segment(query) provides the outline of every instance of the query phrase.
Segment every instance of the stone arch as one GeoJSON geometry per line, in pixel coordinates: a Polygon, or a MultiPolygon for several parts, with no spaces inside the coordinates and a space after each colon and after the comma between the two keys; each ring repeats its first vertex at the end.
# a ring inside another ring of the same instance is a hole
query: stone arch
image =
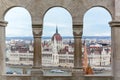
{"type": "MultiPolygon", "coordinates": [[[[120,32],[119,28],[120,24],[120,16],[119,12],[120,10],[118,9],[120,4],[120,1],[118,0],[25,0],[27,1],[19,0],[20,1],[16,0],[10,0],[12,1],[6,0],[1,0],[0,3],[0,8],[1,6],[0,13],[0,26],[1,26],[0,28],[1,32],[0,30],[0,35],[2,35],[3,37],[1,37],[0,42],[1,42],[0,46],[1,46],[3,47],[0,47],[1,50],[1,54],[4,54],[4,44],[1,43],[6,43],[3,41],[5,41],[4,39],[4,29],[7,23],[4,21],[3,16],[4,11],[5,13],[6,8],[8,8],[15,5],[25,6],[30,12],[32,15],[32,19],[34,30],[33,30],[35,34],[35,37],[39,37],[39,34],[41,34],[37,28],[40,27],[40,31],[43,31],[41,30],[42,24],[41,26],[42,22],[42,17],[45,9],[51,6],[56,5],[61,5],[67,7],[67,9],[69,9],[72,15],[74,24],[73,26],[74,30],[74,32],[78,33],[79,34],[75,34],[77,40],[77,37],[81,37],[79,36],[80,32],[77,30],[81,27],[82,28],[82,21],[83,13],[92,6],[97,5],[95,6],[99,6],[101,5],[111,13],[112,19],[114,19],[114,21],[110,22],[110,23],[112,30],[112,36],[113,40],[112,38],[113,43],[112,47],[114,47],[113,52],[115,53],[114,56],[114,69],[113,73],[114,71],[113,78],[115,80],[119,80],[120,76],[119,78],[120,69],[119,71],[120,57],[119,59],[120,55],[118,54],[120,51],[119,52],[120,45],[118,43],[120,40],[119,36],[118,35],[120,32]],[[8,4],[1,4],[5,1],[8,4]],[[81,10],[81,12],[78,12],[78,10],[81,10]],[[28,6],[26,5],[27,3],[28,5],[28,6]],[[40,16],[39,14],[40,12],[40,16]]],[[[37,53],[37,50],[41,48],[36,48],[36,52],[34,53],[37,53]]],[[[0,72],[0,75],[3,70],[3,68],[2,68],[0,72]]],[[[1,64],[3,67],[2,62],[3,63],[1,59],[1,64]]],[[[76,52],[79,52],[79,50],[76,50],[76,52]]],[[[40,62],[36,59],[38,62],[38,63],[40,62]]],[[[82,29],[80,30],[82,31],[82,29]]],[[[79,45],[78,46],[79,48],[79,45]]]]}
{"type": "MultiPolygon", "coordinates": [[[[63,48],[62,45],[64,45],[63,40],[64,40],[63,37],[65,36],[69,36],[69,33],[72,37],[73,36],[72,31],[72,17],[70,13],[64,8],[62,7],[58,7],[59,6],[55,7],[50,7],[46,12],[44,15],[43,22],[44,20],[43,25],[43,37],[45,33],[45,36],[47,36],[51,37],[52,41],[51,39],[51,42],[54,47],[55,42],[54,44],[54,41],[53,41],[56,36],[57,31],[57,29],[59,34],[60,32],[59,37],[60,38],[62,39],[59,41],[55,40],[57,41],[57,47],[59,47],[59,49],[64,50],[61,48],[63,48]],[[44,23],[46,23],[46,22],[50,23],[48,22],[52,23],[52,26],[48,29],[49,24],[47,27],[44,23]],[[50,33],[51,35],[47,31],[50,30],[50,32],[52,32],[55,28],[56,26],[56,32],[54,31],[53,33],[50,33]],[[61,34],[64,32],[66,32],[66,34],[61,34]],[[51,12],[54,14],[53,16],[51,13],[51,12]],[[63,27],[61,28],[61,25],[63,25],[63,27]],[[56,18],[57,16],[58,18],[58,19],[56,18]],[[64,29],[62,29],[63,28],[64,26],[64,29]],[[49,21],[48,19],[49,17],[49,21]],[[45,30],[46,28],[46,32],[45,30]],[[50,14],[52,15],[49,15],[50,14]],[[65,22],[67,23],[64,23],[65,22]]],[[[61,51],[57,50],[59,51],[55,52],[53,48],[51,49],[53,50],[51,56],[52,54],[52,58],[53,59],[49,60],[54,62],[50,63],[51,66],[55,66],[55,64],[56,62],[58,66],[57,67],[61,65],[62,66],[66,66],[62,64],[58,64],[58,62],[62,60],[58,59],[59,54],[58,56],[58,53],[61,51]],[[56,52],[57,55],[54,55],[56,52]],[[57,60],[54,60],[55,59],[57,60]],[[51,65],[52,64],[54,65],[51,65]]],[[[41,52],[45,52],[44,50],[41,52]]],[[[68,59],[64,59],[65,61],[68,59]]],[[[67,63],[69,64],[69,62],[67,63]]],[[[64,64],[66,64],[65,62],[64,64]]],[[[71,65],[67,65],[69,66],[71,65]]],[[[71,66],[73,66],[72,64],[71,66]]]]}
{"type": "Polygon", "coordinates": [[[107,12],[108,10],[108,12],[111,16],[112,20],[114,18],[114,14],[113,14],[112,10],[111,10],[108,8],[104,6],[100,5],[93,5],[95,6],[88,7],[84,13],[83,18],[84,18],[85,13],[89,10],[95,7],[100,7],[106,10],[107,12]]]}
{"type": "MultiPolygon", "coordinates": [[[[91,8],[87,9],[87,10],[83,17],[83,20],[84,20],[86,13],[89,12],[89,10],[96,8],[100,8],[104,10],[105,12],[106,10],[106,13],[109,17],[111,21],[112,19],[112,15],[106,8],[99,6],[92,6],[91,8]]],[[[85,21],[83,21],[83,22],[84,22],[85,21]]],[[[109,22],[108,21],[108,23],[109,23],[109,22]]]]}
{"type": "Polygon", "coordinates": [[[12,6],[8,8],[3,12],[3,18],[4,18],[6,13],[11,9],[16,7],[20,7],[25,9],[30,15],[31,16],[31,20],[32,22],[32,18],[31,14],[32,16],[31,11],[28,11],[30,10],[22,6],[12,6]]]}
{"type": "MultiPolygon", "coordinates": [[[[28,12],[28,10],[23,7],[12,7],[7,10],[7,12],[5,13],[4,18],[6,20],[8,21],[8,27],[7,28],[8,31],[10,29],[10,25],[16,25],[16,27],[11,27],[11,28],[14,28],[13,30],[14,30],[15,28],[17,28],[17,25],[18,25],[18,28],[20,25],[21,29],[18,30],[23,31],[24,34],[27,36],[29,36],[29,35],[31,36],[32,35],[32,21],[31,21],[32,19],[31,19],[31,16],[30,13],[28,12]],[[25,32],[23,31],[23,28],[30,30],[28,32],[25,32]],[[16,22],[16,20],[19,21],[18,24],[16,25],[14,22],[16,22]],[[9,19],[13,19],[14,22],[11,22],[9,19]],[[9,15],[14,15],[12,17],[9,17],[9,15]],[[26,21],[27,21],[27,24],[26,24],[26,21]],[[21,24],[22,21],[22,24],[21,24]],[[11,23],[9,24],[9,23],[11,23]],[[21,25],[23,25],[21,26],[21,25]],[[22,26],[24,26],[22,27],[22,26]],[[25,15],[24,15],[25,14],[25,15]],[[21,17],[21,18],[20,17],[21,17]],[[19,24],[19,25],[18,24],[19,24]]],[[[11,34],[10,36],[12,36],[12,34],[14,35],[13,33],[8,33],[11,34]]],[[[19,34],[19,36],[24,36],[19,34]]],[[[14,32],[14,31],[11,31],[14,32]]],[[[21,33],[21,32],[20,32],[21,33]]],[[[17,35],[16,35],[17,36],[17,35]]]]}
{"type": "Polygon", "coordinates": [[[71,16],[72,18],[72,15],[68,8],[66,8],[62,6],[53,6],[48,8],[44,11],[46,12],[42,12],[44,13],[42,19],[44,19],[45,14],[51,9],[57,7],[59,7],[65,9],[71,16]]]}
{"type": "MultiPolygon", "coordinates": [[[[106,12],[106,14],[107,16],[108,14],[109,20],[112,20],[112,17],[110,13],[110,12],[103,7],[99,6],[94,6],[96,7],[92,7],[88,9],[88,11],[86,11],[85,15],[84,13],[84,18],[86,18],[87,21],[87,17],[89,16],[85,17],[86,13],[90,11],[89,10],[96,8],[99,8],[104,9],[102,10],[106,12]]],[[[106,24],[106,26],[103,26],[102,31],[104,29],[107,30],[108,29],[111,28],[111,26],[110,28],[109,25],[108,19],[108,18],[104,18],[107,19],[105,22],[106,23],[108,23],[108,24],[106,24]],[[108,27],[107,29],[106,29],[103,27],[108,27]]],[[[95,24],[94,21],[97,19],[94,20],[93,18],[93,21],[91,23],[95,24]]],[[[95,21],[97,22],[95,23],[100,23],[100,21],[95,21]]],[[[91,14],[94,13],[94,11],[91,11],[91,14]]],[[[99,26],[100,25],[94,27],[94,28],[99,26]]],[[[94,29],[92,27],[94,26],[92,26],[91,29],[94,29]]],[[[91,16],[94,18],[96,17],[91,16]]],[[[99,16],[100,17],[99,15],[98,20],[99,20],[99,16]]],[[[88,35],[91,36],[93,35],[88,35]]],[[[101,66],[101,61],[100,64],[101,66]]],[[[99,11],[101,12],[103,11],[101,11],[99,11]]],[[[111,53],[112,53],[111,51],[110,55],[111,53]]],[[[96,10],[96,12],[97,12],[97,11],[96,10]]],[[[102,13],[102,14],[103,14],[104,13],[102,13]]],[[[94,15],[95,14],[93,14],[93,15],[94,15]]],[[[85,23],[85,22],[84,21],[84,23],[85,23]]],[[[103,24],[104,24],[105,23],[103,23],[103,24]]],[[[96,25],[97,25],[98,24],[96,24],[96,25]]],[[[84,25],[84,27],[85,27],[85,26],[84,25]]],[[[86,29],[86,31],[87,31],[87,30],[86,29]]],[[[92,33],[92,30],[91,31],[92,33]]],[[[110,29],[110,31],[111,31],[111,30],[110,29]]],[[[94,32],[94,31],[93,30],[93,32],[94,32]]],[[[104,33],[104,32],[103,31],[103,33],[104,33]]],[[[111,56],[112,56],[113,55],[111,55],[111,56]]],[[[110,58],[109,57],[109,59],[110,59],[110,58]]],[[[111,67],[111,66],[110,65],[110,67],[111,67]]]]}
{"type": "Polygon", "coordinates": [[[10,8],[17,7],[23,7],[28,11],[29,11],[30,15],[31,14],[31,10],[30,12],[29,9],[28,9],[30,5],[31,2],[32,4],[33,0],[19,1],[14,0],[14,1],[1,0],[0,3],[1,3],[0,6],[1,4],[0,8],[1,6],[2,8],[0,11],[1,11],[0,15],[2,18],[3,19],[5,14],[10,8]]]}
{"type": "MultiPolygon", "coordinates": [[[[69,20],[71,23],[72,24],[73,23],[72,19],[72,15],[70,13],[66,8],[59,6],[56,6],[48,8],[44,14],[43,19],[42,17],[43,23],[41,24],[44,24],[44,19],[45,19],[47,12],[52,9],[57,8],[63,9],[63,12],[64,10],[66,14],[70,16],[67,16],[71,18],[71,20],[69,20]]],[[[43,28],[44,25],[41,27],[43,28]]],[[[58,12],[58,11],[57,10],[57,12],[58,12]]],[[[61,22],[62,22],[62,21],[61,20],[61,22]]],[[[56,24],[56,26],[57,26],[57,25],[56,24]]],[[[71,26],[72,26],[73,25],[71,25],[71,26]]]]}
{"type": "Polygon", "coordinates": [[[52,7],[48,7],[43,13],[42,20],[42,25],[44,23],[44,19],[45,15],[50,9],[58,7],[62,8],[67,11],[70,15],[72,20],[72,25],[73,23],[73,18],[71,13],[69,9],[62,6],[50,6],[52,7]]]}

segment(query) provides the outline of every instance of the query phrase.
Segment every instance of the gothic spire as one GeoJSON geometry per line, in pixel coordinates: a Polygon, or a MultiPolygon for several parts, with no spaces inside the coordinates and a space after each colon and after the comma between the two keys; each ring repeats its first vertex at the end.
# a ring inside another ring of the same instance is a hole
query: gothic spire
{"type": "Polygon", "coordinates": [[[56,33],[58,33],[58,28],[56,24],[56,33]]]}

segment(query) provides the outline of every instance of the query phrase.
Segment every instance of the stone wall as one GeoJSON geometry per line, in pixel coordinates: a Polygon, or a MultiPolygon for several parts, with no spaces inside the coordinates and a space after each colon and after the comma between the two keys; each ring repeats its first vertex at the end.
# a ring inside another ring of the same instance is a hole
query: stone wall
{"type": "Polygon", "coordinates": [[[44,80],[72,80],[72,77],[66,76],[62,77],[64,76],[46,76],[45,75],[44,80]]]}
{"type": "Polygon", "coordinates": [[[113,80],[113,77],[111,76],[96,76],[92,75],[90,76],[84,76],[84,80],[113,80]]]}
{"type": "MultiPolygon", "coordinates": [[[[2,80],[32,80],[32,77],[29,75],[4,75],[2,80]]],[[[45,80],[73,80],[75,79],[71,76],[43,76],[43,78],[42,79],[45,80]]],[[[84,80],[112,80],[112,76],[84,76],[84,80]]],[[[42,80],[41,79],[38,79],[38,80],[42,80]]],[[[34,78],[33,80],[35,80],[34,78]]],[[[77,80],[77,79],[76,78],[76,80],[77,80]]]]}
{"type": "MultiPolygon", "coordinates": [[[[4,23],[8,24],[5,22],[4,21],[4,17],[7,11],[12,8],[15,7],[22,7],[28,10],[28,11],[31,15],[32,21],[32,25],[33,29],[35,37],[36,45],[34,46],[38,47],[36,46],[40,47],[35,49],[36,50],[35,53],[36,54],[40,48],[41,47],[40,46],[36,44],[41,42],[42,41],[38,40],[38,35],[40,33],[43,27],[44,26],[42,26],[45,13],[51,8],[54,7],[62,7],[69,11],[71,15],[73,20],[73,28],[76,33],[78,32],[78,31],[82,33],[81,27],[82,29],[82,27],[80,23],[83,23],[83,19],[85,12],[89,9],[93,7],[102,7],[109,11],[111,14],[113,20],[118,20],[116,21],[111,22],[112,30],[111,29],[112,41],[112,52],[115,54],[111,56],[113,57],[112,61],[114,63],[113,68],[113,72],[114,80],[119,80],[120,78],[119,76],[120,72],[119,63],[120,65],[120,42],[120,38],[118,34],[120,34],[120,28],[119,30],[120,24],[120,10],[119,8],[120,0],[0,0],[0,20],[2,24],[0,30],[0,43],[1,41],[0,48],[0,63],[1,63],[0,67],[1,71],[0,72],[0,76],[5,72],[4,69],[5,62],[4,62],[5,44],[5,27],[4,25],[3,27],[4,23]],[[39,33],[37,34],[35,34],[37,31],[39,33]],[[39,32],[38,30],[39,27],[39,32]],[[76,30],[77,28],[78,30],[76,30]]],[[[1,80],[31,80],[31,76],[19,75],[4,75],[4,78],[1,80]]],[[[61,76],[57,77],[58,76],[51,77],[47,76],[42,78],[45,80],[76,80],[76,78],[79,80],[82,80],[80,79],[73,77],[71,79],[70,75],[69,77],[59,77],[61,76]]],[[[112,80],[112,77],[110,76],[89,76],[85,76],[85,80],[112,80]]],[[[41,63],[36,57],[35,60],[37,60],[35,66],[33,67],[41,67],[39,66],[42,65],[37,63],[41,63]]],[[[80,35],[76,34],[76,43],[79,43],[80,45],[80,39],[78,39],[78,37],[80,38],[80,35]]],[[[80,53],[80,50],[78,50],[80,47],[77,47],[77,49],[78,51],[76,53],[79,51],[80,53]]],[[[76,60],[77,61],[79,61],[79,57],[78,56],[76,60]]],[[[76,62],[76,67],[79,66],[76,62]]],[[[39,35],[40,38],[42,36],[40,35],[39,35]]],[[[9,22],[7,23],[9,24],[9,22]]],[[[79,44],[78,46],[80,46],[79,44]]]]}
{"type": "Polygon", "coordinates": [[[45,14],[50,8],[57,7],[62,7],[69,11],[71,15],[73,20],[73,24],[76,23],[84,22],[83,21],[83,17],[86,11],[91,8],[94,7],[98,7],[96,6],[100,7],[99,6],[104,8],[110,12],[113,18],[114,16],[114,0],[24,0],[26,1],[22,0],[0,0],[0,18],[1,20],[4,19],[4,16],[8,10],[14,7],[22,7],[28,10],[28,11],[31,15],[32,19],[32,23],[35,24],[43,24],[43,19],[45,14]]]}
{"type": "Polygon", "coordinates": [[[31,80],[31,76],[29,75],[19,75],[15,74],[17,75],[11,75],[13,74],[9,75],[11,74],[7,75],[7,74],[2,76],[4,77],[1,79],[0,80],[31,80]]]}

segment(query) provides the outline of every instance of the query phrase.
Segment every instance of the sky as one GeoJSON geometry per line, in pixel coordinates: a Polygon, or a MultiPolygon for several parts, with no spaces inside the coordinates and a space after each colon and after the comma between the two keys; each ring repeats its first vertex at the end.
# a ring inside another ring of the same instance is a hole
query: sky
{"type": "Polygon", "coordinates": [[[92,36],[92,35],[95,36],[111,36],[111,29],[109,24],[108,24],[112,19],[110,14],[106,9],[99,7],[95,7],[93,8],[92,8],[85,13],[84,17],[84,21],[82,22],[84,22],[83,26],[84,24],[83,28],[83,32],[84,30],[83,35],[92,36]]]}
{"type": "MultiPolygon", "coordinates": [[[[61,36],[73,36],[72,23],[72,18],[69,12],[63,8],[59,7],[54,7],[47,11],[44,17],[43,24],[43,31],[42,36],[51,36],[55,33],[56,27],[58,28],[58,32],[59,32],[61,36]]],[[[99,7],[94,7],[89,10],[84,14],[83,25],[83,36],[110,36],[111,34],[111,30],[108,23],[109,22],[111,21],[111,16],[107,10],[103,8],[99,7]]],[[[16,7],[11,9],[6,13],[5,17],[5,21],[8,21],[8,24],[6,28],[6,36],[9,37],[15,37],[32,36],[32,33],[31,16],[28,11],[24,8],[18,7],[16,7]]]]}

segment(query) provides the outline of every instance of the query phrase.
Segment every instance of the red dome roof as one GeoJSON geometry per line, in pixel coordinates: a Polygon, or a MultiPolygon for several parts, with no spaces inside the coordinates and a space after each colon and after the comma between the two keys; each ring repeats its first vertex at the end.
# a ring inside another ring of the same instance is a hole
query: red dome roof
{"type": "Polygon", "coordinates": [[[56,32],[52,37],[52,42],[55,38],[56,41],[62,41],[62,37],[61,36],[58,32],[58,29],[56,27],[56,32]]]}
{"type": "Polygon", "coordinates": [[[54,40],[58,41],[62,41],[62,38],[60,34],[59,33],[55,33],[52,37],[52,40],[56,39],[54,40]]]}

